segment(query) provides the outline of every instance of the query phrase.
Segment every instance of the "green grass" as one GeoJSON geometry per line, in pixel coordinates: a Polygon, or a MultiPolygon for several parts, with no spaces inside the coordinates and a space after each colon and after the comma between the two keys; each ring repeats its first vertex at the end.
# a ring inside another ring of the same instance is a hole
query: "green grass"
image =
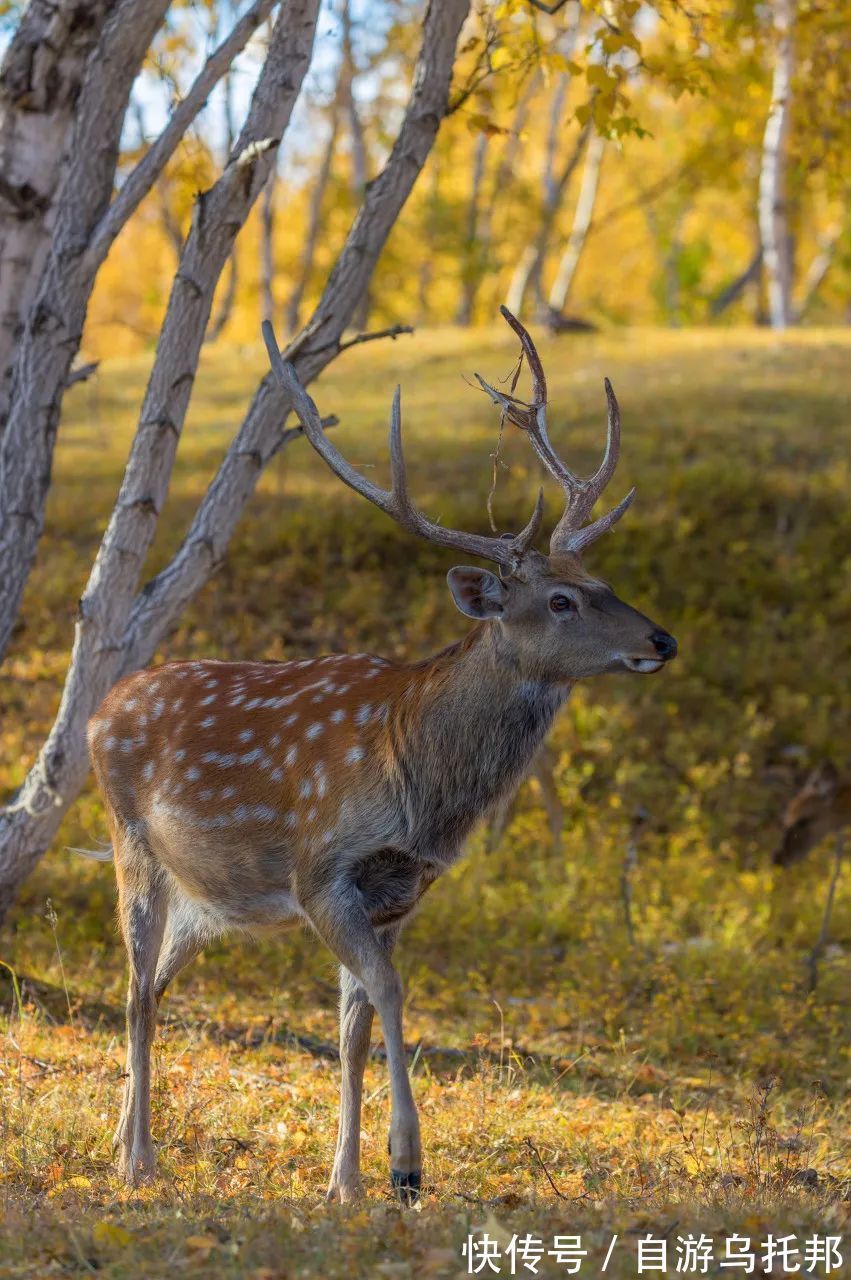
{"type": "MultiPolygon", "coordinates": [[[[371,1200],[361,1209],[327,1208],[321,1199],[333,1152],[336,1097],[334,965],[310,935],[217,944],[179,979],[166,1002],[157,1045],[154,1121],[163,1178],[152,1188],[128,1193],[111,1172],[110,1136],[117,1116],[123,1057],[123,956],[115,925],[113,873],[62,851],[104,836],[99,801],[87,792],[27,888],[1,944],[21,986],[21,1012],[7,971],[0,969],[5,1029],[0,1059],[1,1275],[239,1276],[462,1275],[461,1242],[475,1225],[541,1236],[580,1231],[590,1252],[582,1274],[598,1274],[612,1231],[622,1238],[606,1274],[635,1276],[635,1233],[699,1234],[840,1233],[848,1225],[851,876],[842,875],[817,991],[808,994],[805,958],[817,935],[829,874],[829,845],[789,872],[771,867],[782,807],[808,766],[828,756],[847,767],[851,709],[851,531],[847,438],[851,337],[809,330],[781,340],[764,333],[684,331],[562,338],[542,344],[551,384],[551,434],[580,473],[594,467],[604,436],[603,374],[611,376],[621,401],[625,437],[614,497],[635,482],[639,498],[618,529],[589,553],[588,565],[679,637],[680,658],[658,678],[610,677],[578,688],[555,730],[556,780],[565,816],[564,854],[553,852],[539,794],[531,783],[498,850],[476,837],[466,859],[430,892],[399,946],[409,1042],[423,1044],[414,1069],[432,1190],[419,1214],[397,1213],[386,1188],[387,1089],[380,1059],[368,1065],[363,1166],[371,1200]],[[646,810],[632,883],[635,946],[627,938],[620,881],[633,815],[646,810]]],[[[363,647],[403,657],[423,655],[464,632],[443,583],[452,556],[413,540],[335,481],[302,441],[274,462],[253,500],[224,567],[193,604],[161,656],[275,657],[363,647]]],[[[334,437],[348,457],[386,478],[386,431],[391,389],[400,380],[412,491],[429,515],[484,532],[498,422],[488,401],[462,379],[508,375],[516,352],[509,334],[429,332],[345,354],[313,389],[321,411],[342,417],[334,437]]],[[[45,537],[11,655],[0,677],[1,785],[12,789],[25,775],[58,703],[76,602],[115,495],[148,363],[114,362],[68,398],[45,537]]],[[[265,366],[261,348],[207,351],[149,572],[157,570],[176,546],[265,366]]],[[[495,509],[504,529],[526,521],[540,476],[524,438],[505,432],[495,509]]],[[[549,519],[558,513],[557,495],[547,486],[549,519]]]]}

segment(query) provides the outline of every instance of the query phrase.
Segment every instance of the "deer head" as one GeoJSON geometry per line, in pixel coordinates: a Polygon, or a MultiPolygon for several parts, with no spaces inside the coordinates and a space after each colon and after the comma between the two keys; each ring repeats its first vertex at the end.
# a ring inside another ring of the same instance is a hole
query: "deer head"
{"type": "Polygon", "coordinates": [[[499,574],[480,567],[458,566],[448,572],[448,585],[455,604],[467,617],[496,626],[514,667],[526,678],[562,683],[612,671],[655,672],[677,654],[676,640],[641,613],[618,598],[610,586],[585,571],[580,557],[584,549],[615,524],[633,501],[633,489],[611,510],[589,523],[592,510],[616,469],[620,445],[620,414],[610,381],[605,382],[608,410],[608,436],[602,463],[590,480],[579,479],[557,455],[550,442],[547,425],[547,385],[541,360],[527,329],[503,306],[501,312],[518,337],[532,378],[533,398],[531,404],[500,392],[476,375],[481,386],[500,408],[505,418],[528,435],[534,450],[565,496],[565,508],[552,534],[548,556],[534,549],[543,514],[543,489],[528,523],[519,534],[491,537],[454,530],[428,520],[410,501],[402,446],[400,389],[396,388],[391,413],[390,444],[392,486],[385,491],[358,473],[340,454],[324,432],[318,410],[301,385],[293,368],[282,359],[269,324],[264,325],[264,336],[274,373],[289,395],[309,441],[342,481],[395,519],[404,528],[428,540],[496,563],[499,574]]]}
{"type": "Polygon", "coordinates": [[[789,803],[784,816],[781,842],[773,856],[773,864],[786,867],[804,858],[825,837],[851,823],[851,783],[842,781],[834,763],[826,761],[811,772],[800,790],[789,803]]]}

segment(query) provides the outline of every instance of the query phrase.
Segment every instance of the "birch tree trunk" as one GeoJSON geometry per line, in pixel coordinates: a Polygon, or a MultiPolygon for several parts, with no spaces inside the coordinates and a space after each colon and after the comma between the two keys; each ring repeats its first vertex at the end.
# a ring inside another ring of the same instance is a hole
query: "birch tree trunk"
{"type": "Polygon", "coordinates": [[[605,148],[605,139],[598,133],[591,138],[588,148],[571,231],[557,270],[548,298],[548,307],[559,316],[564,312],[590,227],[596,202],[602,158],[605,148]]]}
{"type": "Polygon", "coordinates": [[[782,329],[794,322],[791,299],[792,279],[791,246],[787,192],[787,145],[791,118],[792,80],[794,69],[794,27],[796,12],[795,0],[773,0],[772,11],[776,44],[771,99],[764,136],[758,200],[758,217],[762,242],[767,285],[770,325],[776,329],[782,329]]]}
{"type": "Polygon", "coordinates": [[[0,432],[8,414],[13,355],[45,263],[57,193],[86,61],[99,39],[114,0],[32,0],[7,50],[0,73],[0,432]]]}
{"type": "MultiPolygon", "coordinates": [[[[0,917],[7,910],[19,887],[52,841],[63,816],[84,783],[88,770],[84,726],[118,676],[147,662],[185,606],[223,558],[236,525],[265,465],[299,433],[282,426],[292,406],[269,374],[262,381],[238,433],[196,513],[186,538],[171,563],[138,593],[138,580],[164,497],[194,372],[214,284],[204,263],[223,255],[233,201],[246,203],[257,195],[268,174],[272,148],[241,138],[238,159],[219,180],[216,205],[202,202],[184,252],[185,261],[175,285],[122,488],[80,605],[70,666],[57,717],[37,760],[16,797],[0,813],[0,917]],[[203,291],[204,299],[194,298],[193,283],[203,291]]],[[[457,40],[470,0],[431,0],[425,16],[423,42],[408,108],[387,164],[369,188],[313,319],[287,350],[303,382],[310,382],[343,348],[341,337],[368,282],[379,255],[427,157],[446,109],[457,40]]],[[[278,24],[284,22],[294,43],[292,14],[308,0],[284,0],[278,24]]],[[[289,76],[276,79],[273,103],[293,90],[297,68],[291,65],[289,76]]]]}
{"type": "Polygon", "coordinates": [[[0,441],[0,580],[4,588],[0,601],[0,659],[5,652],[42,530],[60,409],[70,367],[79,348],[86,311],[96,275],[115,238],[157,179],[212,89],[272,7],[272,0],[256,0],[227,38],[209,58],[184,99],[178,104],[163,132],[125,180],[111,204],[121,133],[133,83],[170,0],[118,0],[90,57],[77,102],[68,155],[67,171],[57,205],[49,254],[17,347],[12,377],[8,420],[0,441]]]}

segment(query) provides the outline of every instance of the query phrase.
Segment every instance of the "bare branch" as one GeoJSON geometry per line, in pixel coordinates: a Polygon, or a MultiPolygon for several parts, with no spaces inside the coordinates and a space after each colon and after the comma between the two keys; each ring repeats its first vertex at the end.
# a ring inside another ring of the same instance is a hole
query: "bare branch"
{"type": "Polygon", "coordinates": [[[257,0],[238,21],[229,35],[210,56],[184,98],[176,106],[165,128],[122,185],[117,195],[94,231],[87,250],[87,259],[100,264],[118,234],[159,177],[189,127],[204,106],[213,88],[229,70],[233,62],[271,11],[276,0],[257,0]]]}
{"type": "Polygon", "coordinates": [[[397,324],[382,330],[360,333],[353,338],[338,344],[338,351],[341,352],[359,344],[390,337],[393,341],[399,336],[405,334],[414,334],[414,326],[397,324]]]}

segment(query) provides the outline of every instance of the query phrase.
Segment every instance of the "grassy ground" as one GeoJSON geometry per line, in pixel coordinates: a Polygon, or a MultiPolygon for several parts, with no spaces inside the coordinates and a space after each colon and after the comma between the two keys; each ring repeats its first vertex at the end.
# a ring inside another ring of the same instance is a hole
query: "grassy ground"
{"type": "MultiPolygon", "coordinates": [[[[807,993],[805,957],[817,934],[829,872],[829,846],[785,873],[770,866],[781,807],[809,765],[828,756],[847,766],[851,679],[851,529],[847,437],[851,342],[846,334],[809,331],[786,338],[727,332],[566,337],[545,344],[555,436],[579,471],[591,469],[604,435],[603,373],[612,376],[624,413],[624,446],[615,493],[636,482],[640,497],[618,530],[595,548],[588,564],[679,636],[682,656],[661,677],[597,680],[576,691],[554,734],[565,848],[553,850],[539,792],[530,784],[498,849],[474,839],[468,858],[430,893],[399,948],[431,1189],[420,1212],[401,1214],[386,1189],[387,1086],[379,1053],[368,1067],[363,1131],[368,1204],[344,1211],[321,1200],[333,1150],[336,1098],[334,966],[310,936],[216,945],[179,979],[165,1003],[155,1054],[154,1126],[163,1177],[153,1188],[128,1192],[112,1175],[110,1147],[123,1071],[123,956],[115,928],[112,872],[62,851],[103,836],[98,799],[89,793],[77,804],[6,929],[0,954],[18,975],[20,1006],[4,970],[0,1097],[0,1275],[308,1277],[462,1275],[465,1236],[485,1229],[503,1250],[513,1235],[582,1234],[586,1274],[599,1274],[613,1234],[619,1235],[606,1274],[632,1277],[641,1235],[665,1236],[674,1273],[680,1236],[744,1234],[757,1250],[767,1234],[848,1235],[851,890],[845,870],[816,992],[807,993]],[[644,811],[630,883],[634,942],[629,942],[621,877],[637,811],[644,811]]],[[[420,656],[463,632],[442,580],[452,558],[415,542],[339,485],[300,441],[266,475],[224,569],[195,602],[163,655],[278,656],[351,648],[420,656]]],[[[507,375],[515,350],[506,333],[430,333],[346,354],[314,389],[322,412],[341,414],[336,440],[350,458],[384,475],[387,409],[393,384],[401,380],[413,489],[429,514],[483,530],[497,425],[489,404],[461,375],[507,375]]],[[[68,397],[46,539],[0,688],[1,788],[19,783],[57,706],[76,601],[114,495],[148,364],[115,362],[68,397]]],[[[152,569],[175,547],[264,364],[260,349],[206,353],[152,569]]],[[[526,518],[539,475],[523,439],[504,439],[495,510],[507,529],[526,518]]],[[[569,1273],[551,1256],[537,1274],[569,1273]]]]}

